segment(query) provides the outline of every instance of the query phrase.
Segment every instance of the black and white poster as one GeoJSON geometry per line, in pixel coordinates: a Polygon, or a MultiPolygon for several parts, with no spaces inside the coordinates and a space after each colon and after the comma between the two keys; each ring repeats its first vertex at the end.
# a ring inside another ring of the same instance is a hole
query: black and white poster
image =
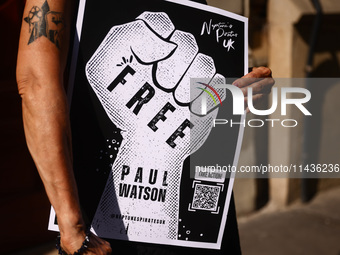
{"type": "MultiPolygon", "coordinates": [[[[211,165],[237,165],[243,132],[241,126],[214,128],[214,120],[228,117],[240,122],[244,116],[232,116],[232,99],[226,90],[215,85],[226,82],[224,78],[241,77],[247,70],[247,19],[229,12],[190,1],[163,1],[159,0],[129,1],[82,1],[79,6],[76,46],[73,50],[73,69],[69,91],[74,157],[74,168],[83,212],[94,233],[104,238],[193,247],[219,249],[224,232],[233,183],[233,175],[206,173],[195,171],[211,165]]],[[[53,209],[52,208],[49,230],[58,230],[53,209]]]]}

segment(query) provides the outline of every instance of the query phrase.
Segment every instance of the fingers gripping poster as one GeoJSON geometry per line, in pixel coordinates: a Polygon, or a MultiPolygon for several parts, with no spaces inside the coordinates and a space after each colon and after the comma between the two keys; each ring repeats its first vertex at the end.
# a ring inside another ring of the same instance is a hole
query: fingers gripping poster
{"type": "MultiPolygon", "coordinates": [[[[232,116],[232,96],[224,89],[217,86],[226,83],[226,78],[242,76],[247,69],[247,19],[243,17],[215,8],[189,1],[125,1],[116,5],[111,1],[80,1],[69,93],[74,157],[74,168],[82,210],[94,233],[104,238],[173,245],[219,249],[226,224],[234,174],[205,172],[203,166],[236,166],[243,132],[240,126],[217,128],[214,124],[216,119],[231,119],[239,123],[243,116],[232,116]]],[[[49,229],[54,230],[59,229],[52,209],[49,229]]]]}

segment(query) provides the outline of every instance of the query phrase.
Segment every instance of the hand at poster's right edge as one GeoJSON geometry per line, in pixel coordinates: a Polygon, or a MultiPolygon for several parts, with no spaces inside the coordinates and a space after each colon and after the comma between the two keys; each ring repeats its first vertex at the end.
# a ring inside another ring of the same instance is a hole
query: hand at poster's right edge
{"type": "Polygon", "coordinates": [[[245,97],[244,99],[247,113],[250,111],[247,105],[248,99],[248,88],[252,88],[252,97],[253,105],[259,105],[270,93],[272,88],[276,81],[272,77],[272,70],[267,67],[253,67],[251,72],[250,72],[241,78],[233,82],[233,84],[241,89],[245,97]]]}

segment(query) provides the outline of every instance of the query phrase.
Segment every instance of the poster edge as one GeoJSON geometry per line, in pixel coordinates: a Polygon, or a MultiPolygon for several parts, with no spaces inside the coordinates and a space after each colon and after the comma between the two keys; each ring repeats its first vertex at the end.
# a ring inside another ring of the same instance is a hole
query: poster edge
{"type": "Polygon", "coordinates": [[[77,62],[78,58],[79,48],[81,37],[83,22],[84,14],[85,12],[86,0],[80,0],[79,2],[77,18],[76,23],[76,29],[73,41],[72,55],[70,69],[68,84],[67,95],[67,99],[69,106],[70,109],[71,107],[72,97],[74,88],[74,84],[76,71],[77,62]]]}
{"type": "MultiPolygon", "coordinates": [[[[235,175],[233,172],[229,180],[226,202],[224,206],[224,214],[221,221],[217,242],[213,243],[199,242],[179,240],[175,240],[175,244],[166,240],[163,244],[184,246],[185,247],[215,249],[219,249],[221,248],[224,231],[226,227],[226,222],[229,210],[235,175]],[[181,245],[182,241],[184,245],[181,245]]],[[[218,14],[243,22],[245,27],[244,33],[245,37],[244,48],[244,74],[248,73],[248,18],[244,16],[237,14],[215,7],[194,2],[187,0],[164,0],[176,4],[183,5],[206,11],[212,12],[218,14]]],[[[70,75],[68,83],[67,97],[69,105],[71,106],[75,77],[80,42],[86,3],[86,0],[79,0],[78,14],[76,24],[76,29],[74,38],[70,71],[70,75]]],[[[237,167],[243,140],[244,128],[240,127],[233,165],[237,167]]],[[[58,225],[54,223],[56,214],[53,207],[51,207],[48,226],[48,230],[55,231],[59,231],[58,225]]],[[[141,242],[146,243],[145,241],[136,239],[130,241],[135,242],[141,242]]],[[[245,113],[241,118],[241,120],[245,120],[245,113]]],[[[158,243],[150,241],[147,243],[158,243]]]]}
{"type": "Polygon", "coordinates": [[[59,232],[59,228],[57,224],[54,223],[56,215],[55,211],[53,207],[54,206],[51,206],[50,211],[48,226],[48,230],[53,231],[59,232]]]}
{"type": "MultiPolygon", "coordinates": [[[[222,217],[220,229],[217,242],[220,246],[220,248],[221,248],[224,231],[227,226],[226,225],[228,215],[233,187],[236,174],[237,173],[233,172],[232,171],[230,179],[229,177],[229,182],[226,200],[229,203],[225,203],[225,205],[223,211],[227,209],[227,213],[224,215],[222,217]]],[[[245,76],[248,72],[249,65],[248,46],[248,20],[247,18],[244,22],[244,74],[245,76]]],[[[233,166],[237,167],[241,152],[244,135],[244,126],[240,125],[240,127],[238,135],[237,145],[236,146],[234,159],[233,166]]],[[[246,110],[241,117],[240,123],[241,122],[242,123],[246,118],[246,110]]]]}

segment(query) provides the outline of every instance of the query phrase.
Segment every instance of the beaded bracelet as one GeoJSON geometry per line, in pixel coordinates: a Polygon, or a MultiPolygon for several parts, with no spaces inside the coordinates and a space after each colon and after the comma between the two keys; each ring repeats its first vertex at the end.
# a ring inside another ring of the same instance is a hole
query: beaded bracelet
{"type": "MultiPolygon", "coordinates": [[[[88,229],[86,232],[85,240],[83,241],[82,245],[77,251],[69,255],[81,255],[83,252],[87,250],[88,246],[89,242],[90,244],[90,239],[91,231],[88,229]]],[[[68,254],[62,249],[60,239],[60,234],[57,238],[56,243],[56,249],[58,250],[58,254],[61,255],[68,255],[70,254],[68,254]]]]}

